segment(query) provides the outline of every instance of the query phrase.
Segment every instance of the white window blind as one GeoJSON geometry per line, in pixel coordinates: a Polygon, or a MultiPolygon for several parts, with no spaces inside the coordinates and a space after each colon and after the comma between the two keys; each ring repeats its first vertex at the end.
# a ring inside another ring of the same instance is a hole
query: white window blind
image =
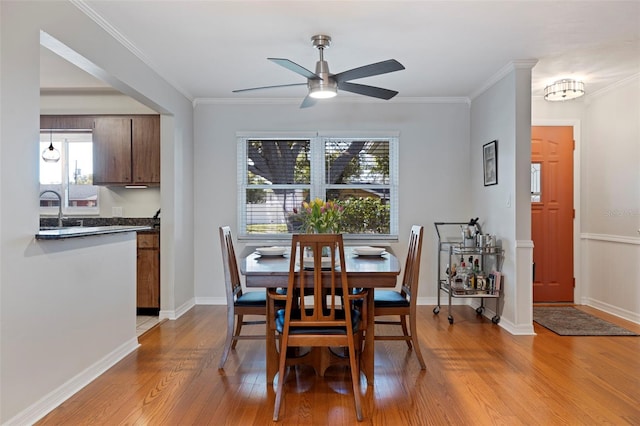
{"type": "Polygon", "coordinates": [[[397,238],[398,216],[397,202],[398,158],[398,137],[379,137],[371,138],[359,137],[317,136],[296,138],[294,134],[283,137],[238,136],[238,211],[239,234],[240,238],[270,239],[287,236],[291,233],[301,231],[298,213],[303,202],[319,198],[326,201],[333,200],[342,206],[342,233],[360,238],[397,238]]]}

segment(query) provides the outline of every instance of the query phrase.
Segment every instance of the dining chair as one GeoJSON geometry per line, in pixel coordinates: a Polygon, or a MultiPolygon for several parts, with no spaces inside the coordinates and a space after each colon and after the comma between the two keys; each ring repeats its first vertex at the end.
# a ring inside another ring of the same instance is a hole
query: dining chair
{"type": "Polygon", "coordinates": [[[223,351],[218,368],[223,368],[231,349],[235,349],[238,340],[264,340],[266,335],[241,335],[241,330],[243,325],[265,324],[266,317],[266,291],[259,291],[243,292],[233,242],[230,226],[221,226],[219,231],[222,254],[227,304],[227,333],[223,351]],[[251,321],[245,321],[244,315],[251,315],[264,316],[265,320],[251,321]]]}
{"type": "Polygon", "coordinates": [[[321,347],[328,352],[330,347],[347,347],[357,420],[362,421],[362,413],[360,387],[360,354],[362,350],[364,326],[366,319],[366,303],[362,302],[363,309],[358,310],[352,307],[352,301],[366,298],[366,291],[346,297],[340,295],[349,293],[346,269],[339,265],[345,265],[343,239],[341,234],[293,234],[292,239],[288,283],[286,295],[280,295],[270,291],[269,296],[286,301],[284,309],[277,309],[275,316],[275,328],[279,335],[279,366],[274,409],[273,420],[278,420],[284,390],[285,374],[290,348],[310,347],[314,348],[321,347]],[[312,262],[304,253],[306,247],[312,252],[312,262]],[[322,249],[327,247],[329,252],[322,256],[322,249]],[[295,294],[304,294],[305,297],[295,298],[295,294]]]}
{"type": "Polygon", "coordinates": [[[375,332],[374,340],[405,340],[410,350],[414,350],[422,369],[426,369],[418,341],[416,321],[416,306],[418,291],[419,275],[423,230],[423,226],[413,225],[410,232],[408,251],[405,263],[403,278],[399,291],[395,290],[375,290],[374,295],[374,318],[386,316],[399,316],[399,320],[375,320],[375,325],[392,325],[401,326],[403,335],[391,335],[375,332]],[[407,316],[409,325],[407,328],[407,316]]]}

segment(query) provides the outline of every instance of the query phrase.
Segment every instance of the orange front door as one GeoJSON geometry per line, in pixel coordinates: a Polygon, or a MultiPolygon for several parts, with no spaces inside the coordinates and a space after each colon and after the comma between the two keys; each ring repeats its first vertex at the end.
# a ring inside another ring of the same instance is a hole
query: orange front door
{"type": "Polygon", "coordinates": [[[574,279],[573,274],[573,223],[574,217],[573,194],[573,156],[574,144],[572,127],[556,126],[534,126],[532,130],[532,231],[534,267],[533,302],[573,302],[574,279]],[[534,187],[539,182],[538,188],[534,187]]]}

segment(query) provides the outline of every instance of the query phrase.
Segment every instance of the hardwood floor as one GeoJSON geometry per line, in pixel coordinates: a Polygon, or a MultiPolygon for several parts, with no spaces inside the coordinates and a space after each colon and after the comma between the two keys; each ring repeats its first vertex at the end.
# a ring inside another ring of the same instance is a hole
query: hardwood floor
{"type": "MultiPolygon", "coordinates": [[[[476,316],[474,308],[466,306],[454,306],[455,324],[449,325],[446,314],[434,315],[430,306],[418,306],[419,337],[428,369],[422,371],[414,355],[403,342],[376,342],[376,371],[374,384],[363,383],[364,425],[549,425],[640,424],[640,337],[573,337],[559,336],[535,324],[536,336],[513,336],[487,319],[476,316]]],[[[42,419],[40,425],[130,424],[135,425],[272,425],[274,391],[265,381],[264,341],[241,341],[229,357],[223,371],[216,368],[225,337],[225,306],[197,306],[176,321],[166,321],[140,337],[141,347],[42,419]]],[[[311,368],[301,366],[289,371],[279,425],[357,425],[348,371],[341,367],[331,367],[324,378],[316,376],[311,368]]],[[[640,333],[640,326],[594,310],[579,308],[640,333]]]]}

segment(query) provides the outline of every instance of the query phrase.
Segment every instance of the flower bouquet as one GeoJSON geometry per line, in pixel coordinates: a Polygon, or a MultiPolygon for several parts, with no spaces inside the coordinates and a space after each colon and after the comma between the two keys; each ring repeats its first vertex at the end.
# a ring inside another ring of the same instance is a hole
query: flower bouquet
{"type": "MultiPolygon", "coordinates": [[[[301,230],[308,233],[339,233],[341,228],[341,219],[343,207],[332,201],[323,202],[319,197],[310,202],[303,202],[300,211],[294,210],[294,212],[302,222],[301,230]]],[[[330,253],[329,247],[323,247],[322,252],[322,257],[328,257],[330,253]]],[[[305,249],[305,257],[309,258],[313,257],[312,251],[305,249]]]]}
{"type": "Polygon", "coordinates": [[[339,233],[341,226],[341,217],[343,208],[334,201],[329,201],[325,202],[319,198],[317,198],[310,202],[303,202],[299,212],[294,210],[300,217],[302,221],[302,229],[308,233],[339,233]]]}

